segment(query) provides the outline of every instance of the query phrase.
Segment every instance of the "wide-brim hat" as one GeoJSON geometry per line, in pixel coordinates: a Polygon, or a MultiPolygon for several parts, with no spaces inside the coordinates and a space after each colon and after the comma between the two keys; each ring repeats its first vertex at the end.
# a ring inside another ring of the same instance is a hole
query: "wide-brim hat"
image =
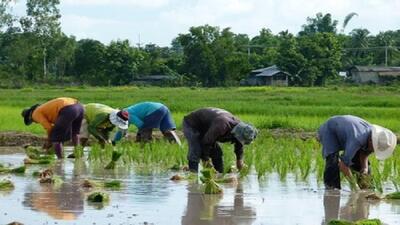
{"type": "Polygon", "coordinates": [[[124,130],[128,129],[129,121],[128,122],[129,116],[129,114],[125,111],[119,110],[115,110],[110,113],[109,119],[111,123],[119,128],[124,130]]]}
{"type": "Polygon", "coordinates": [[[378,125],[372,125],[372,131],[371,135],[372,143],[375,155],[378,160],[384,160],[390,156],[392,155],[397,143],[397,137],[393,132],[388,129],[385,128],[378,125]]]}
{"type": "Polygon", "coordinates": [[[32,124],[33,121],[32,116],[33,111],[41,104],[36,104],[28,108],[23,109],[23,112],[22,110],[21,115],[24,119],[24,123],[25,125],[29,125],[32,124]]]}
{"type": "Polygon", "coordinates": [[[245,144],[250,144],[256,137],[258,132],[256,128],[253,126],[249,124],[242,122],[240,122],[233,128],[231,132],[240,143],[245,144]]]}

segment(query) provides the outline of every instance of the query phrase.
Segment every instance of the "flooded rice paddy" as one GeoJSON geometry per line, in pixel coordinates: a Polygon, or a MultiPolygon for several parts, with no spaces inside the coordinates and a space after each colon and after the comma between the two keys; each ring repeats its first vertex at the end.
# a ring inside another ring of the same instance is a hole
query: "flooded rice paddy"
{"type": "MultiPolygon", "coordinates": [[[[344,219],[353,221],[366,218],[379,218],[386,224],[400,224],[400,200],[375,202],[365,200],[366,192],[350,192],[348,188],[341,191],[325,191],[322,185],[315,182],[315,177],[310,176],[310,182],[297,182],[295,178],[289,175],[283,183],[276,173],[258,181],[256,174],[251,174],[236,184],[223,184],[223,195],[205,195],[201,193],[200,185],[192,182],[184,181],[170,181],[169,177],[177,173],[172,171],[150,174],[136,173],[135,169],[120,165],[114,170],[103,170],[104,165],[97,163],[91,163],[84,159],[66,159],[57,162],[50,166],[64,181],[58,188],[48,184],[40,184],[36,178],[32,176],[32,172],[50,167],[49,166],[29,165],[24,175],[18,175],[0,174],[0,180],[8,177],[15,185],[15,189],[11,191],[0,191],[0,225],[16,221],[26,224],[97,224],[181,224],[185,225],[216,224],[220,225],[231,224],[266,224],[270,225],[297,224],[311,225],[316,224],[325,224],[331,219],[344,219]],[[91,179],[99,181],[117,179],[123,181],[123,187],[119,190],[106,190],[110,195],[111,201],[106,204],[95,204],[86,202],[86,196],[91,192],[80,186],[85,179],[91,179]]],[[[16,166],[22,165],[25,154],[22,149],[14,148],[0,148],[0,164],[16,166]]]]}

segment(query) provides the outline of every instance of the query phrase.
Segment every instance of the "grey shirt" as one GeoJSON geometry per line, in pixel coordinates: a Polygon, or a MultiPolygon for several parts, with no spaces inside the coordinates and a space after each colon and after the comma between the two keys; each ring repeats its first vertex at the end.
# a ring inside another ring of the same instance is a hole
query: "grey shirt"
{"type": "Polygon", "coordinates": [[[372,127],[370,123],[358,117],[350,115],[345,115],[341,116],[336,116],[332,117],[319,128],[318,133],[319,139],[323,147],[322,152],[324,158],[333,153],[339,152],[340,150],[344,150],[344,154],[342,155],[341,159],[347,166],[351,166],[353,158],[359,150],[363,151],[368,152],[368,140],[371,134],[372,127]]]}

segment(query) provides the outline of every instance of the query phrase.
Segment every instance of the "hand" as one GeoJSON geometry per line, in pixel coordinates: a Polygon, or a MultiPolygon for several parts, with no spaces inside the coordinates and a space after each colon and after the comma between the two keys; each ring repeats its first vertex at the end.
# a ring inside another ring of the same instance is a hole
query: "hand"
{"type": "Polygon", "coordinates": [[[236,163],[237,168],[240,172],[241,168],[242,170],[245,165],[243,161],[244,160],[237,160],[236,163]]]}
{"type": "Polygon", "coordinates": [[[202,160],[203,166],[205,168],[212,168],[213,166],[211,159],[207,159],[209,160],[202,160]]]}
{"type": "Polygon", "coordinates": [[[52,147],[52,143],[50,141],[46,141],[43,145],[42,147],[44,150],[48,150],[52,147]]]}
{"type": "Polygon", "coordinates": [[[368,168],[362,168],[360,171],[361,174],[364,175],[368,175],[368,168]]]}

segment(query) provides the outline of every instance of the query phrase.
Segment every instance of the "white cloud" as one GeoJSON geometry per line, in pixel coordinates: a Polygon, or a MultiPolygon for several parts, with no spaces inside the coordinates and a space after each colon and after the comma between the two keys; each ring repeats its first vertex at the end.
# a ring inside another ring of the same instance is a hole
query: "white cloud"
{"type": "Polygon", "coordinates": [[[63,0],[61,4],[69,5],[73,5],[77,6],[82,5],[88,5],[92,6],[105,5],[115,6],[116,5],[128,6],[139,7],[151,7],[149,8],[156,7],[161,7],[167,5],[169,1],[167,0],[63,0]]]}

